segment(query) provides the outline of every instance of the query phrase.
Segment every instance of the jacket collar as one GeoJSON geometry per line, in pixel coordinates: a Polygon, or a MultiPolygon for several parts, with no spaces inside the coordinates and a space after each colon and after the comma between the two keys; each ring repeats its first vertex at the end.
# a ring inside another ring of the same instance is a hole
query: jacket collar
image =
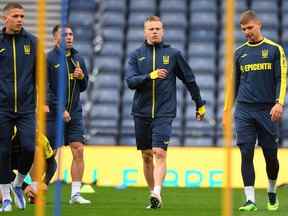
{"type": "Polygon", "coordinates": [[[163,47],[170,47],[170,45],[164,43],[163,41],[157,44],[153,45],[149,44],[147,44],[149,43],[145,40],[143,45],[146,47],[148,47],[152,48],[154,46],[157,48],[160,47],[158,48],[163,47]]]}
{"type": "MultiPolygon", "coordinates": [[[[2,28],[2,29],[0,33],[0,40],[4,38],[4,36],[10,36],[10,34],[5,33],[5,31],[6,27],[2,28]]],[[[17,36],[19,35],[22,36],[26,36],[29,34],[27,32],[23,27],[18,34],[14,34],[17,36]]]]}

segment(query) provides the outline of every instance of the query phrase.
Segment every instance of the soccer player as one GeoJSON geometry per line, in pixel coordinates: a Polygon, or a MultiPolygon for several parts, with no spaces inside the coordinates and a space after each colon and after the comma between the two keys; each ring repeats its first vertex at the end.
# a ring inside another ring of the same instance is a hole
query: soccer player
{"type": "Polygon", "coordinates": [[[48,52],[47,62],[48,70],[48,77],[49,101],[48,105],[50,111],[47,115],[47,135],[50,142],[51,142],[52,148],[55,148],[55,140],[56,132],[55,127],[58,102],[58,94],[57,92],[59,87],[66,88],[65,103],[65,110],[63,114],[64,126],[64,140],[65,144],[69,145],[71,149],[73,158],[71,168],[72,186],[70,204],[76,203],[81,204],[90,204],[91,202],[80,195],[80,191],[81,183],[84,171],[83,146],[84,140],[84,131],[82,111],[82,107],[80,101],[80,93],[86,90],[88,83],[88,73],[83,58],[79,55],[78,51],[73,48],[73,42],[74,40],[72,28],[68,25],[64,27],[64,35],[62,38],[60,25],[56,25],[52,31],[55,42],[55,46],[52,50],[48,52]],[[62,62],[60,62],[61,56],[61,50],[66,56],[65,61],[63,66],[66,79],[64,86],[58,86],[58,73],[63,72],[60,70],[62,62]],[[61,47],[61,38],[65,40],[65,47],[61,47]]]}
{"type": "Polygon", "coordinates": [[[183,81],[196,104],[196,116],[198,120],[203,120],[205,113],[205,103],[201,98],[199,89],[196,83],[195,78],[188,64],[184,59],[180,51],[171,47],[163,42],[164,30],[163,25],[159,17],[155,16],[149,16],[144,23],[144,33],[145,41],[143,45],[130,54],[126,76],[126,80],[129,88],[135,90],[133,102],[132,114],[134,118],[136,142],[138,150],[141,150],[142,154],[144,175],[150,191],[150,204],[147,208],[160,208],[162,203],[161,194],[162,184],[165,178],[166,172],[166,168],[167,148],[170,141],[172,122],[176,114],[176,77],[183,81]]]}
{"type": "Polygon", "coordinates": [[[21,187],[25,177],[29,170],[33,162],[35,147],[35,128],[36,88],[36,38],[23,28],[24,12],[22,5],[18,3],[10,2],[5,5],[3,9],[3,15],[4,27],[0,34],[0,126],[0,188],[3,198],[1,211],[5,212],[12,211],[10,191],[10,184],[11,162],[11,133],[15,125],[18,129],[22,154],[19,155],[20,164],[17,175],[12,185],[16,206],[22,210],[26,207],[25,199],[21,187]]]}
{"type": "Polygon", "coordinates": [[[236,106],[234,115],[237,140],[237,145],[239,146],[242,160],[241,165],[241,171],[244,184],[244,191],[246,198],[246,203],[238,209],[241,211],[256,211],[254,186],[255,182],[255,174],[253,160],[256,139],[262,148],[266,163],[266,169],[268,180],[268,198],[267,209],[273,211],[278,209],[279,204],[276,192],[276,184],[279,168],[279,164],[277,156],[278,142],[278,123],[282,118],[286,91],[286,79],[287,69],[285,53],[282,47],[276,43],[264,37],[261,32],[262,25],[261,21],[251,9],[242,13],[240,19],[241,29],[248,41],[235,51],[235,90],[236,106]]]}

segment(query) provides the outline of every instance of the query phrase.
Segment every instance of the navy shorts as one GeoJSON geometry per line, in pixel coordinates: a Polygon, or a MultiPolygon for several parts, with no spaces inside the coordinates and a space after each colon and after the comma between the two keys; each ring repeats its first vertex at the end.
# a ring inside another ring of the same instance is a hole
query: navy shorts
{"type": "Polygon", "coordinates": [[[56,149],[64,144],[64,145],[68,145],[73,142],[80,142],[84,144],[84,129],[82,115],[81,118],[72,118],[68,123],[64,123],[64,136],[61,137],[61,141],[60,146],[56,146],[56,135],[57,137],[56,130],[56,119],[48,119],[46,124],[47,130],[47,138],[49,139],[52,149],[56,149]]]}
{"type": "Polygon", "coordinates": [[[237,145],[243,145],[241,144],[250,145],[246,147],[254,147],[256,143],[256,140],[258,140],[258,145],[264,148],[270,148],[274,149],[278,147],[279,139],[279,124],[271,120],[270,112],[272,107],[271,105],[263,105],[263,107],[256,106],[240,103],[239,102],[236,106],[234,118],[235,118],[235,124],[237,145]]]}
{"type": "Polygon", "coordinates": [[[144,150],[151,149],[154,147],[159,147],[165,150],[167,150],[168,144],[169,144],[172,131],[172,124],[173,118],[171,117],[161,117],[153,119],[151,118],[142,117],[134,116],[134,120],[135,132],[137,149],[140,150],[144,150]]]}
{"type": "Polygon", "coordinates": [[[19,138],[21,141],[21,148],[25,153],[25,151],[34,152],[35,148],[35,112],[25,113],[1,112],[0,112],[0,152],[2,148],[7,150],[11,152],[12,146],[11,141],[12,133],[14,129],[14,126],[16,126],[18,131],[19,138]]]}

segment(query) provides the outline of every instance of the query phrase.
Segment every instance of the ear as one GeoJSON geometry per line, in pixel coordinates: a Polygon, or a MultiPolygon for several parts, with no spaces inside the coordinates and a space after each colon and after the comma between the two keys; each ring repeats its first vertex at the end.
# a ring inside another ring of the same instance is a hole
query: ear
{"type": "Polygon", "coordinates": [[[257,20],[257,24],[258,24],[261,30],[262,27],[262,22],[259,20],[257,20]]]}
{"type": "Polygon", "coordinates": [[[7,16],[3,15],[0,15],[1,22],[2,21],[5,25],[7,18],[7,16]]]}

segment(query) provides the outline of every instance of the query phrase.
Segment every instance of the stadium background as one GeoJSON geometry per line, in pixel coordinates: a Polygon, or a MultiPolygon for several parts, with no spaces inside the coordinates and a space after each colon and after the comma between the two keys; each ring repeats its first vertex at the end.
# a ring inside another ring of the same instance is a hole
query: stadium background
{"type": "MultiPolygon", "coordinates": [[[[177,83],[178,109],[177,116],[173,124],[173,132],[168,160],[170,169],[166,181],[166,186],[207,187],[221,186],[224,166],[223,133],[221,124],[224,96],[224,42],[225,0],[219,0],[77,0],[69,0],[67,9],[68,17],[68,22],[72,24],[75,36],[75,46],[85,58],[86,63],[90,72],[90,83],[88,91],[82,95],[88,148],[86,150],[86,169],[84,181],[88,183],[97,181],[98,185],[129,186],[144,186],[144,181],[141,171],[141,164],[139,154],[134,147],[135,143],[133,121],[130,115],[133,92],[127,88],[124,80],[125,66],[128,54],[143,43],[143,23],[146,17],[153,14],[161,16],[166,29],[165,36],[165,41],[180,50],[187,59],[195,74],[203,96],[206,101],[207,116],[204,122],[195,122],[195,107],[181,82],[177,83]]],[[[235,48],[245,41],[239,27],[239,15],[244,9],[251,8],[255,10],[263,21],[263,29],[264,35],[286,47],[288,40],[288,1],[282,0],[236,0],[235,5],[235,48]]],[[[51,29],[54,25],[59,23],[61,18],[61,5],[59,0],[46,0],[47,43],[47,50],[52,47],[51,29]]],[[[36,34],[37,30],[37,9],[36,0],[20,0],[26,10],[25,27],[36,34]]],[[[282,165],[287,164],[288,128],[287,112],[281,124],[281,144],[280,161],[282,165]]],[[[257,187],[266,187],[263,158],[258,150],[255,158],[257,174],[257,187]]],[[[233,187],[241,187],[239,152],[234,148],[233,155],[233,187]]],[[[62,153],[61,175],[64,180],[69,182],[70,152],[65,148],[62,153]]],[[[283,171],[283,165],[280,171],[280,184],[288,180],[288,175],[283,171]]],[[[0,8],[11,0],[0,0],[0,8]]]]}

